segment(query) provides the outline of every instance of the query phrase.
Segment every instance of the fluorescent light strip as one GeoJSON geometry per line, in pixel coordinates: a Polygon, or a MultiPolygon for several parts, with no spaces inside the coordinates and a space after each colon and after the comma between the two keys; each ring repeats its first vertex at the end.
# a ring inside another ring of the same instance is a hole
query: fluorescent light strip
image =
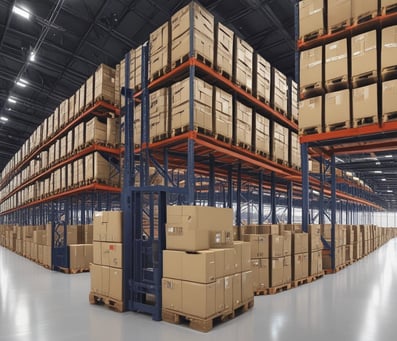
{"type": "Polygon", "coordinates": [[[14,103],[15,104],[17,102],[16,99],[9,97],[8,100],[10,103],[14,103]]]}
{"type": "Polygon", "coordinates": [[[14,5],[12,11],[14,13],[28,20],[29,20],[31,15],[30,14],[27,10],[21,7],[14,5]]]}
{"type": "Polygon", "coordinates": [[[8,118],[3,116],[1,116],[0,119],[1,121],[6,122],[8,121],[8,118]]]}

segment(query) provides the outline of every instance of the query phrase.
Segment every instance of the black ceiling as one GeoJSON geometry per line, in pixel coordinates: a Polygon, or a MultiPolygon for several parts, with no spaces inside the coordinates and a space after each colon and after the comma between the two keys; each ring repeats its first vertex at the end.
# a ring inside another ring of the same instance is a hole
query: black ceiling
{"type": "MultiPolygon", "coordinates": [[[[189,0],[131,0],[34,0],[0,0],[0,115],[7,117],[9,121],[0,123],[0,169],[3,169],[5,165],[35,129],[65,98],[69,98],[94,71],[101,62],[114,67],[131,48],[135,48],[147,40],[150,33],[167,20],[174,13],[189,2],[189,0]],[[34,62],[28,62],[29,55],[59,4],[62,6],[56,19],[50,27],[34,62]],[[12,12],[14,4],[28,9],[32,14],[30,21],[12,12]],[[31,84],[23,89],[15,85],[16,78],[23,71],[22,77],[31,84]],[[17,103],[7,102],[9,95],[18,98],[17,103]]],[[[290,76],[294,76],[294,0],[202,0],[201,3],[206,7],[221,21],[230,27],[248,42],[276,67],[290,76]]]]}

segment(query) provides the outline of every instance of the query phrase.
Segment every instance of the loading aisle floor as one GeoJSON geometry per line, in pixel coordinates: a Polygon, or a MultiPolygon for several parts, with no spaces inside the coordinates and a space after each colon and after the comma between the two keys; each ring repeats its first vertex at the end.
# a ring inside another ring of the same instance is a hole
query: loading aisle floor
{"type": "Polygon", "coordinates": [[[0,247],[0,340],[8,341],[21,340],[38,340],[42,341],[65,340],[190,340],[280,340],[331,340],[370,341],[377,340],[388,341],[395,340],[396,326],[394,317],[397,300],[397,241],[396,238],[362,260],[336,274],[327,276],[315,282],[276,295],[256,297],[254,309],[226,323],[217,326],[207,334],[200,333],[183,326],[172,325],[164,322],[153,322],[149,316],[128,312],[122,314],[113,312],[102,306],[94,306],[87,303],[90,281],[88,273],[73,275],[67,275],[49,271],[22,257],[0,247]]]}

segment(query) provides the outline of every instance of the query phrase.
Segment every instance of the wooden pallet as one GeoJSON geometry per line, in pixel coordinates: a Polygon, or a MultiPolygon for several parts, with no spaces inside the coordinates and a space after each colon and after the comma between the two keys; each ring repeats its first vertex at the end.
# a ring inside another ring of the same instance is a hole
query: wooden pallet
{"type": "Polygon", "coordinates": [[[268,295],[269,293],[269,289],[267,288],[262,288],[264,289],[260,289],[254,290],[254,295],[257,296],[268,295]]]}
{"type": "Polygon", "coordinates": [[[390,4],[392,5],[382,7],[382,16],[384,16],[388,15],[397,11],[397,4],[390,4]]]}
{"type": "Polygon", "coordinates": [[[89,300],[90,304],[105,305],[110,309],[111,309],[117,312],[124,312],[124,305],[123,301],[116,300],[106,296],[91,292],[90,292],[89,296],[89,300]]]}
{"type": "Polygon", "coordinates": [[[164,134],[157,135],[152,137],[151,139],[151,143],[153,143],[161,141],[166,139],[170,136],[169,135],[168,133],[162,133],[164,134]]]}
{"type": "Polygon", "coordinates": [[[288,284],[284,284],[277,286],[269,288],[268,289],[268,294],[272,295],[283,291],[291,289],[291,283],[286,283],[288,284]]]}
{"type": "Polygon", "coordinates": [[[300,279],[297,280],[294,280],[291,282],[292,286],[292,288],[295,288],[301,285],[305,284],[310,283],[308,277],[300,279]]]}
{"type": "Polygon", "coordinates": [[[353,25],[354,26],[358,25],[371,20],[378,16],[378,12],[377,10],[372,12],[367,12],[360,15],[352,19],[353,25]]]}
{"type": "Polygon", "coordinates": [[[318,134],[322,132],[322,128],[317,126],[318,127],[308,127],[299,129],[299,134],[302,135],[307,135],[318,134]]]}
{"type": "Polygon", "coordinates": [[[329,80],[326,81],[325,87],[328,92],[333,92],[339,90],[347,89],[349,85],[348,79],[347,75],[343,75],[343,76],[329,80]]]}
{"type": "Polygon", "coordinates": [[[324,269],[324,272],[327,276],[327,274],[331,274],[336,273],[342,270],[348,266],[349,265],[345,263],[345,264],[340,265],[336,267],[334,268],[336,269],[324,269]]]}
{"type": "Polygon", "coordinates": [[[395,66],[390,66],[382,69],[382,73],[381,78],[382,76],[382,81],[387,81],[393,79],[397,77],[397,65],[393,65],[395,66]]]}
{"type": "Polygon", "coordinates": [[[264,97],[260,95],[257,95],[256,98],[261,102],[267,105],[270,105],[270,101],[264,97]]]}
{"type": "Polygon", "coordinates": [[[170,71],[170,67],[167,65],[168,66],[164,66],[163,68],[152,73],[150,79],[149,78],[150,82],[151,82],[159,78],[164,75],[170,71]]]}
{"type": "Polygon", "coordinates": [[[350,121],[343,121],[345,122],[340,122],[331,124],[326,126],[326,132],[336,131],[337,130],[350,128],[350,121]]]}
{"type": "Polygon", "coordinates": [[[208,332],[213,329],[214,326],[224,321],[230,320],[243,313],[246,312],[254,306],[254,300],[252,299],[247,302],[240,305],[236,308],[224,312],[218,313],[207,318],[200,318],[187,314],[166,309],[162,309],[162,319],[167,322],[177,324],[187,323],[190,328],[202,332],[208,332]]]}
{"type": "Polygon", "coordinates": [[[314,97],[314,96],[323,94],[323,88],[321,82],[315,82],[317,83],[308,84],[300,87],[299,92],[300,90],[300,99],[304,99],[314,97]]]}
{"type": "MultiPolygon", "coordinates": [[[[203,56],[203,55],[196,52],[195,51],[193,55],[195,59],[212,68],[213,66],[213,65],[212,61],[203,56]]],[[[173,62],[172,65],[172,69],[173,69],[181,65],[187,61],[189,60],[190,56],[189,54],[186,54],[173,62]]]]}
{"type": "Polygon", "coordinates": [[[89,268],[75,268],[77,269],[70,268],[58,267],[54,270],[57,270],[66,274],[74,274],[86,272],[89,272],[89,268]]]}
{"type": "Polygon", "coordinates": [[[246,150],[251,151],[251,145],[247,144],[243,142],[237,142],[237,146],[241,148],[246,150]]]}
{"type": "Polygon", "coordinates": [[[310,283],[321,278],[325,275],[324,271],[321,271],[320,273],[308,276],[308,283],[310,283]]]}
{"type": "Polygon", "coordinates": [[[356,88],[374,83],[376,82],[378,78],[377,75],[377,71],[375,70],[367,72],[352,77],[353,88],[356,88]]]}
{"type": "Polygon", "coordinates": [[[316,30],[309,33],[299,38],[299,41],[303,43],[308,41],[313,40],[318,38],[324,34],[324,29],[322,28],[317,30],[316,30]]]}
{"type": "Polygon", "coordinates": [[[397,120],[397,110],[396,112],[392,112],[384,114],[383,114],[382,118],[383,122],[386,122],[393,121],[397,120]]]}
{"type": "Polygon", "coordinates": [[[220,73],[223,77],[227,79],[232,80],[232,76],[227,72],[224,70],[223,70],[219,65],[216,69],[218,73],[220,73]]]}
{"type": "Polygon", "coordinates": [[[372,116],[356,119],[353,120],[353,127],[355,128],[367,125],[374,124],[378,123],[378,116],[376,115],[377,116],[372,116]]]}
{"type": "Polygon", "coordinates": [[[339,32],[345,30],[350,24],[350,19],[347,19],[337,24],[333,25],[329,27],[328,28],[328,34],[331,34],[339,32]]]}
{"type": "Polygon", "coordinates": [[[252,89],[248,87],[244,84],[243,84],[236,80],[235,82],[241,89],[250,94],[252,94],[252,89]]]}
{"type": "Polygon", "coordinates": [[[215,133],[215,138],[220,141],[230,144],[231,142],[231,138],[229,137],[223,136],[225,135],[215,133]]]}
{"type": "Polygon", "coordinates": [[[263,156],[263,157],[268,159],[270,158],[270,154],[262,150],[257,149],[256,151],[255,151],[257,155],[263,156]]]}

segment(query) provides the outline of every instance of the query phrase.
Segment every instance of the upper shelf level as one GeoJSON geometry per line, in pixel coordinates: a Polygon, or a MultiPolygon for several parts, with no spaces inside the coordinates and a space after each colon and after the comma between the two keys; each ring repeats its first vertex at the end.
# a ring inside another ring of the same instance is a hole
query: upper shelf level
{"type": "MultiPolygon", "coordinates": [[[[207,81],[223,88],[227,91],[235,93],[239,99],[243,100],[251,106],[253,106],[258,110],[262,111],[266,116],[289,128],[295,132],[297,132],[298,128],[297,124],[281,113],[275,110],[265,103],[261,101],[210,67],[193,57],[191,57],[185,62],[170,71],[164,75],[149,83],[148,87],[151,92],[162,87],[170,85],[176,79],[188,74],[189,68],[193,66],[203,73],[207,81]]],[[[142,94],[142,90],[134,94],[134,99],[139,99],[142,94]]]]}
{"type": "Polygon", "coordinates": [[[390,25],[396,24],[397,20],[397,12],[389,14],[377,16],[367,21],[358,24],[354,24],[349,26],[344,29],[331,34],[327,34],[321,35],[314,39],[306,41],[298,40],[297,46],[300,51],[306,50],[312,48],[326,44],[351,36],[357,35],[373,29],[386,27],[390,25]]]}

